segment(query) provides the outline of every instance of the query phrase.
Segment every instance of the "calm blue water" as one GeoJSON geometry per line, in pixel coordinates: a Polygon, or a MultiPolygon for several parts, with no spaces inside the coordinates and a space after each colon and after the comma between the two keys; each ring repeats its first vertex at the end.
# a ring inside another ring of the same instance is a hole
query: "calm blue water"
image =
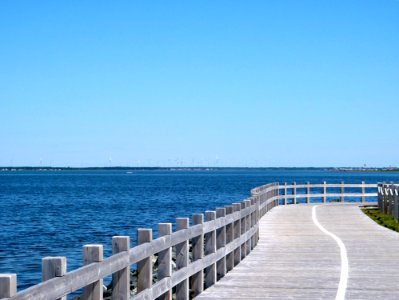
{"type": "Polygon", "coordinates": [[[136,229],[142,227],[151,227],[155,230],[158,222],[173,222],[176,217],[189,217],[194,213],[198,213],[244,199],[248,196],[251,188],[270,182],[292,182],[303,183],[307,181],[318,183],[325,181],[332,183],[344,181],[352,183],[359,183],[363,180],[370,184],[382,181],[399,181],[399,173],[343,173],[320,171],[232,170],[222,171],[138,171],[128,174],[124,171],[62,172],[0,172],[0,273],[17,273],[19,290],[40,282],[41,258],[45,256],[67,256],[69,271],[81,265],[82,245],[90,243],[104,243],[105,255],[110,255],[112,235],[130,235],[135,244],[136,229]]]}

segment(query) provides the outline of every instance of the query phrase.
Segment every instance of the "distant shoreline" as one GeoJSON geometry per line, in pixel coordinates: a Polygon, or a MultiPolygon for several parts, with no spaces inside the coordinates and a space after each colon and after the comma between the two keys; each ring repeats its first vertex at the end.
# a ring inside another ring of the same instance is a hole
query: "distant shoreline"
{"type": "Polygon", "coordinates": [[[29,171],[36,171],[40,172],[47,171],[212,171],[235,170],[276,170],[299,171],[319,171],[342,172],[399,172],[399,168],[394,168],[390,167],[386,168],[367,168],[345,167],[333,168],[335,167],[127,167],[123,166],[107,167],[60,167],[40,166],[42,167],[34,166],[29,166],[15,167],[5,166],[0,168],[0,172],[29,171]]]}

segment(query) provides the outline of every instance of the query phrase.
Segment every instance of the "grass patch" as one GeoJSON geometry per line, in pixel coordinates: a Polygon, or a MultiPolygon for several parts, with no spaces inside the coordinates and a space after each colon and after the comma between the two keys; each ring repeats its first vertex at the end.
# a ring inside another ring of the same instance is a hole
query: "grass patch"
{"type": "Polygon", "coordinates": [[[390,215],[382,213],[378,208],[366,208],[361,210],[373,220],[377,223],[389,229],[399,232],[399,223],[390,215]]]}

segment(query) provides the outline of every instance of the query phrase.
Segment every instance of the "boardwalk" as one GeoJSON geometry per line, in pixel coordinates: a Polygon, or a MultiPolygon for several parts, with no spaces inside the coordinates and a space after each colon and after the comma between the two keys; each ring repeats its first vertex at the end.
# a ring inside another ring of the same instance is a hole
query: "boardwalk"
{"type": "MultiPolygon", "coordinates": [[[[235,268],[212,287],[204,291],[197,299],[335,299],[341,274],[341,263],[340,248],[335,240],[321,231],[312,220],[312,205],[277,206],[260,220],[260,241],[256,248],[235,268]]],[[[341,239],[346,248],[349,270],[345,299],[399,299],[399,234],[379,226],[362,213],[358,206],[346,204],[317,205],[316,215],[319,222],[324,228],[341,239]]]]}

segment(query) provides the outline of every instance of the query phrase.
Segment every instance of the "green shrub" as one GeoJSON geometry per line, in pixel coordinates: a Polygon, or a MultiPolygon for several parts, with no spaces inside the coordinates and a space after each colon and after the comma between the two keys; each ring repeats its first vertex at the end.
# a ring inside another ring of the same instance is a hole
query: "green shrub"
{"type": "Polygon", "coordinates": [[[399,223],[390,215],[385,214],[381,212],[380,212],[378,208],[366,208],[361,210],[373,220],[377,223],[389,229],[399,232],[399,223]]]}

